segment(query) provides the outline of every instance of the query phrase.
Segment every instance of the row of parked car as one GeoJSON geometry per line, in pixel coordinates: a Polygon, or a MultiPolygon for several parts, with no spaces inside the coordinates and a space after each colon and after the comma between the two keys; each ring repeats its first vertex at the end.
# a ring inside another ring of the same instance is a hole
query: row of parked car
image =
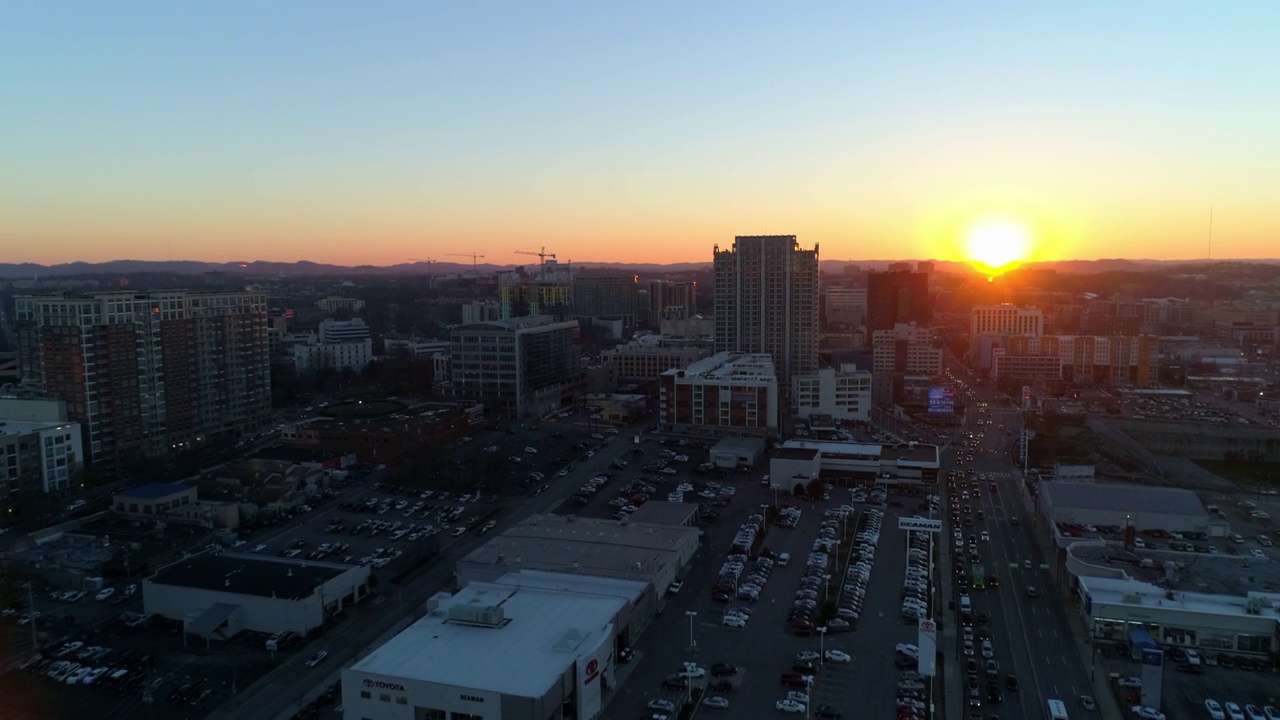
{"type": "Polygon", "coordinates": [[[112,688],[121,692],[131,692],[142,689],[148,670],[155,663],[155,656],[136,654],[130,651],[118,655],[112,648],[95,645],[87,645],[84,641],[74,640],[64,643],[60,646],[32,656],[18,665],[19,670],[45,677],[55,682],[68,685],[87,685],[112,688]]]}
{"type": "Polygon", "coordinates": [[[902,591],[902,602],[901,615],[905,621],[914,622],[930,616],[931,570],[930,541],[926,533],[910,531],[909,536],[908,554],[902,591]]]}

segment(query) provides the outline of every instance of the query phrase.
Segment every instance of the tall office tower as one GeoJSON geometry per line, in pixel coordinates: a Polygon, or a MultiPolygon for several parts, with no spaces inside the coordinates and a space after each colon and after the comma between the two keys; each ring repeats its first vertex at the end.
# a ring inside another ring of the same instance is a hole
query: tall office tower
{"type": "Polygon", "coordinates": [[[257,428],[267,419],[271,400],[265,298],[260,292],[200,292],[169,290],[149,292],[112,292],[15,297],[16,321],[21,326],[22,358],[36,358],[31,368],[24,368],[24,378],[67,404],[69,419],[80,422],[85,430],[86,456],[100,476],[113,476],[129,458],[158,456],[220,436],[234,436],[257,428]]]}
{"type": "Polygon", "coordinates": [[[878,330],[891,330],[898,324],[914,323],[922,326],[928,324],[932,317],[929,304],[928,283],[928,274],[906,270],[893,270],[886,272],[875,272],[867,274],[867,325],[872,334],[878,330]]]}
{"type": "Polygon", "coordinates": [[[815,371],[818,365],[819,307],[819,250],[817,245],[811,250],[801,250],[794,235],[781,236],[737,236],[731,250],[714,249],[716,352],[766,353],[771,356],[782,388],[789,388],[792,375],[815,371]]]}

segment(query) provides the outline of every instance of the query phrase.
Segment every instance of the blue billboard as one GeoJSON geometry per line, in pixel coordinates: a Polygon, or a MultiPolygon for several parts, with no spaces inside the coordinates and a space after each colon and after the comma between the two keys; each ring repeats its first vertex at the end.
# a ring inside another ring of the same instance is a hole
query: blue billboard
{"type": "Polygon", "coordinates": [[[939,386],[935,387],[929,387],[927,391],[927,401],[928,413],[931,415],[949,415],[954,414],[955,406],[955,396],[954,389],[949,386],[939,386]]]}

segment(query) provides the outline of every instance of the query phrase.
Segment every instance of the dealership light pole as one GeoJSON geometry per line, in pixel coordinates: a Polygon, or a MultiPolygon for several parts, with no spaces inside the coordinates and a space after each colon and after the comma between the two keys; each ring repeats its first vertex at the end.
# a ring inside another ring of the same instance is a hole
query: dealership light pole
{"type": "Polygon", "coordinates": [[[689,620],[689,638],[690,640],[689,645],[690,649],[696,649],[697,645],[694,635],[694,620],[698,613],[695,611],[686,611],[685,613],[689,620]]]}

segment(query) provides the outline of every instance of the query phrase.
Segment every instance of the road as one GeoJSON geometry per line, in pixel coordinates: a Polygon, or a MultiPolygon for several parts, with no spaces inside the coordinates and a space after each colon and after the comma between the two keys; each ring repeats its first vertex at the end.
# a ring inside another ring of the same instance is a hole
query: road
{"type": "MultiPolygon", "coordinates": [[[[979,554],[989,574],[998,575],[999,587],[970,591],[975,611],[984,611],[992,618],[990,627],[1002,688],[1004,674],[1016,674],[1020,690],[1007,693],[999,711],[1001,718],[1043,718],[1046,699],[1062,699],[1074,713],[1080,712],[1078,697],[1092,693],[1089,676],[1061,601],[1050,578],[1051,563],[1045,559],[1033,535],[1038,529],[1027,505],[1020,470],[1014,466],[1009,450],[1020,429],[1020,411],[1007,406],[994,407],[993,392],[979,387],[979,399],[991,403],[990,425],[976,425],[983,417],[975,413],[969,416],[967,430],[986,432],[974,452],[972,466],[976,473],[987,473],[999,489],[992,492],[984,481],[960,503],[973,505],[974,525],[962,528],[966,537],[988,531],[991,541],[979,543],[979,554]],[[1036,587],[1039,597],[1030,597],[1027,587],[1036,587]],[[978,508],[984,511],[985,519],[976,519],[978,508]],[[1010,518],[1017,518],[1019,525],[1010,525],[1010,518]],[[1023,568],[1029,559],[1032,568],[1023,568]]],[[[960,697],[967,697],[961,657],[950,682],[960,685],[960,697]]],[[[958,450],[950,449],[944,460],[954,464],[958,450]]],[[[947,552],[947,557],[968,564],[968,558],[947,552]]],[[[985,712],[995,712],[993,705],[985,712]]]]}

